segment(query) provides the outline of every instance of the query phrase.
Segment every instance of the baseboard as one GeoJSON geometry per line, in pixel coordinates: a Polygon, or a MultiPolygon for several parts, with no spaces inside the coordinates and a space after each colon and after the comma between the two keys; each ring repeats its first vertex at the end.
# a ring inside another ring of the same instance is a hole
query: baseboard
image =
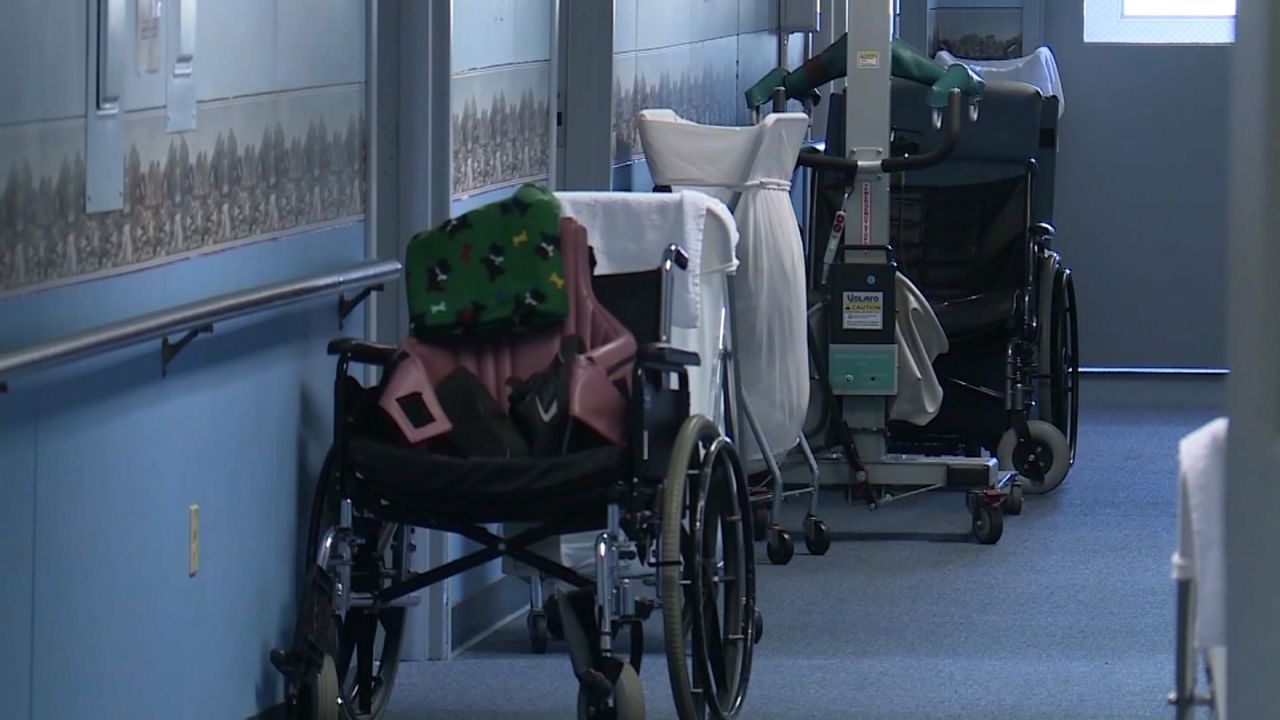
{"type": "Polygon", "coordinates": [[[1084,408],[1196,409],[1226,411],[1226,390],[1229,376],[1225,373],[1167,374],[1098,374],[1085,375],[1081,379],[1081,403],[1084,408]]]}
{"type": "Polygon", "coordinates": [[[457,656],[491,635],[497,630],[529,610],[529,585],[523,578],[505,575],[503,577],[471,596],[459,602],[450,609],[452,647],[450,655],[457,656]]]}

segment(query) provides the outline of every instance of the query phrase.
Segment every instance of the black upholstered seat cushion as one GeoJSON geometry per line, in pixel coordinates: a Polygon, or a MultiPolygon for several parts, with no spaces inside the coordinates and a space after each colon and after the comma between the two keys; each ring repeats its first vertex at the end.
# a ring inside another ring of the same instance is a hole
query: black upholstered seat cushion
{"type": "Polygon", "coordinates": [[[378,503],[392,518],[429,526],[442,522],[470,523],[575,521],[585,527],[593,526],[603,516],[609,491],[619,478],[625,477],[629,461],[627,448],[611,446],[591,449],[554,457],[490,458],[457,458],[379,440],[355,439],[348,448],[348,466],[357,474],[352,490],[364,504],[378,503]]]}

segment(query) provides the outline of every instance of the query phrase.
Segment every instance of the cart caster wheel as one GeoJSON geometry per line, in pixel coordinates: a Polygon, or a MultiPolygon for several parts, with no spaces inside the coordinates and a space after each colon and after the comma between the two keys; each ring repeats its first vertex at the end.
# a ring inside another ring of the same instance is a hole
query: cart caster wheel
{"type": "Polygon", "coordinates": [[[614,685],[612,700],[613,708],[600,707],[593,702],[584,691],[579,690],[577,716],[579,720],[645,720],[645,705],[642,687],[635,669],[629,664],[623,663],[619,676],[614,685]]]}
{"type": "Polygon", "coordinates": [[[972,533],[979,543],[989,545],[997,543],[1003,534],[1003,512],[999,506],[985,503],[978,503],[977,507],[973,514],[972,533]]]}
{"type": "Polygon", "coordinates": [[[558,641],[564,641],[564,634],[558,596],[553,594],[545,600],[544,609],[547,627],[550,637],[558,641]]]}
{"type": "Polygon", "coordinates": [[[1005,514],[1017,516],[1022,513],[1024,505],[1024,492],[1021,483],[1015,482],[1011,487],[1008,494],[1002,502],[1001,506],[1005,514]]]}
{"type": "Polygon", "coordinates": [[[762,640],[764,629],[764,625],[763,616],[760,610],[756,609],[754,613],[754,643],[757,644],[762,640]]]}
{"type": "Polygon", "coordinates": [[[787,565],[794,556],[794,543],[789,534],[778,525],[769,527],[767,545],[767,556],[774,565],[787,565]]]}
{"type": "Polygon", "coordinates": [[[770,522],[770,512],[768,508],[763,506],[758,506],[753,509],[752,521],[753,523],[753,533],[754,541],[759,542],[766,540],[770,522]]]}
{"type": "Polygon", "coordinates": [[[301,716],[309,720],[341,720],[341,708],[339,704],[340,691],[336,668],[333,658],[326,654],[320,671],[312,684],[306,688],[304,696],[307,701],[306,712],[301,716]]]}
{"type": "Polygon", "coordinates": [[[550,636],[548,618],[546,611],[531,611],[527,617],[527,624],[531,649],[534,654],[542,655],[547,652],[550,636]]]}
{"type": "Polygon", "coordinates": [[[805,537],[806,547],[811,555],[820,556],[827,553],[831,545],[830,531],[823,521],[811,516],[806,519],[805,526],[805,537]]]}

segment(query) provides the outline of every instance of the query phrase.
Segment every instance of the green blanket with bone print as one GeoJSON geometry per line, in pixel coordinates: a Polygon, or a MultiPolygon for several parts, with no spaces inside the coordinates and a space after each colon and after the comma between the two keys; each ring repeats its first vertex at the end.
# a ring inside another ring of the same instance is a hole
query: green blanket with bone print
{"type": "Polygon", "coordinates": [[[405,279],[412,334],[424,341],[438,341],[452,338],[493,339],[521,331],[554,327],[567,316],[568,301],[560,252],[560,204],[549,190],[525,184],[509,199],[479,207],[413,237],[406,253],[405,279]]]}

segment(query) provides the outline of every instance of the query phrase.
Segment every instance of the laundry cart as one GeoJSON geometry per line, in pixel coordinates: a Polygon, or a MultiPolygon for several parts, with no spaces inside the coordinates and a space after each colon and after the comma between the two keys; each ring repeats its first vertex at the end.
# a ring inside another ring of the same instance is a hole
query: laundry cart
{"type": "Polygon", "coordinates": [[[743,392],[733,399],[736,407],[729,421],[749,472],[767,472],[767,480],[756,487],[756,528],[759,539],[767,538],[770,561],[785,565],[795,553],[792,538],[780,524],[781,504],[785,494],[779,460],[799,444],[807,459],[810,485],[791,494],[810,494],[810,506],[804,522],[805,543],[811,554],[822,555],[830,548],[830,532],[817,515],[818,466],[801,433],[809,404],[806,286],[802,241],[790,193],[792,174],[810,122],[804,113],[775,113],[748,127],[709,126],[687,121],[669,109],[646,109],[639,114],[639,130],[649,169],[659,190],[702,190],[732,207],[740,236],[737,272],[733,297],[738,364],[743,392]]]}
{"type": "MultiPolygon", "coordinates": [[[[703,193],[649,194],[615,192],[566,192],[556,194],[563,214],[584,227],[590,237],[595,274],[609,275],[615,285],[635,279],[626,296],[635,303],[659,307],[658,297],[646,297],[656,289],[645,277],[653,268],[653,260],[674,244],[682,250],[688,266],[671,274],[673,290],[670,308],[671,346],[699,354],[699,366],[688,368],[691,412],[709,418],[722,429],[726,428],[726,391],[733,381],[731,370],[732,335],[729,331],[729,284],[737,267],[736,252],[739,236],[732,214],[723,203],[703,193]]],[[[530,609],[527,619],[531,647],[535,653],[546,652],[549,638],[562,636],[558,603],[539,570],[506,557],[503,565],[504,573],[524,578],[530,582],[530,609]]],[[[547,538],[533,549],[585,574],[591,574],[596,532],[547,538]]],[[[660,318],[655,314],[652,327],[658,328],[660,318]]]]}
{"type": "Polygon", "coordinates": [[[1177,587],[1177,609],[1175,690],[1167,700],[1176,708],[1176,720],[1194,720],[1199,706],[1211,706],[1216,720],[1225,720],[1227,656],[1225,612],[1224,487],[1228,420],[1220,417],[1184,437],[1179,444],[1179,472],[1178,479],[1179,515],[1177,548],[1172,559],[1173,576],[1177,587]],[[1201,693],[1198,671],[1202,657],[1207,677],[1207,693],[1201,693]]]}

